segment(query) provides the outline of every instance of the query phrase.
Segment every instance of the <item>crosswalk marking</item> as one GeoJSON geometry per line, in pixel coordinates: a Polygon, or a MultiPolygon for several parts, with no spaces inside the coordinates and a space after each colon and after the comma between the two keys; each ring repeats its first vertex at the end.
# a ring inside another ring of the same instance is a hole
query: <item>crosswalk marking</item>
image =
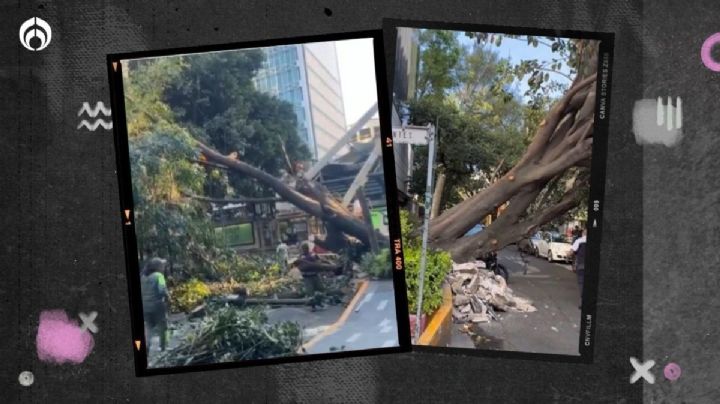
{"type": "Polygon", "coordinates": [[[354,333],[353,335],[346,340],[346,342],[351,343],[355,341],[359,338],[360,338],[361,334],[362,333],[354,333]]]}
{"type": "Polygon", "coordinates": [[[382,311],[387,306],[388,302],[388,300],[386,299],[384,300],[383,300],[378,304],[377,309],[378,311],[382,311]]]}
{"type": "Polygon", "coordinates": [[[367,303],[372,299],[374,295],[374,291],[372,292],[367,293],[363,300],[361,301],[355,309],[355,310],[353,311],[358,312],[362,306],[366,303],[367,303]]]}

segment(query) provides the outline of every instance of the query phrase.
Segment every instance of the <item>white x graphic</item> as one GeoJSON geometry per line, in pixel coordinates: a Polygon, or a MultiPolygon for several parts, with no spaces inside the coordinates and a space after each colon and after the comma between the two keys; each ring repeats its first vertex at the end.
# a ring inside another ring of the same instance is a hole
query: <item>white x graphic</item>
{"type": "Polygon", "coordinates": [[[98,314],[95,310],[89,314],[81,313],[80,311],[79,316],[83,324],[80,327],[83,331],[87,329],[94,333],[98,333],[98,327],[93,323],[98,314]]]}
{"type": "Polygon", "coordinates": [[[639,380],[641,377],[651,384],[654,384],[655,378],[653,374],[651,374],[649,370],[655,365],[655,360],[649,360],[641,365],[637,358],[633,357],[630,357],[630,361],[635,371],[633,373],[630,378],[630,383],[632,384],[639,380]]]}

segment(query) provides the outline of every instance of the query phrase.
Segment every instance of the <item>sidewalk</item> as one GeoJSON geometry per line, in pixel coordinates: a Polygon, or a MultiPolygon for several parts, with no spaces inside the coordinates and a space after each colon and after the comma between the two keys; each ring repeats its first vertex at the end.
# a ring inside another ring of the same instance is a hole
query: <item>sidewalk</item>
{"type": "Polygon", "coordinates": [[[524,256],[528,262],[527,273],[515,246],[510,246],[499,253],[499,262],[506,266],[510,274],[509,286],[517,295],[531,300],[538,311],[532,313],[498,312],[500,320],[474,325],[470,328],[478,335],[472,338],[458,330],[463,324],[453,324],[452,347],[471,348],[557,354],[579,355],[580,294],[575,275],[566,264],[551,263],[534,257],[524,256]]]}

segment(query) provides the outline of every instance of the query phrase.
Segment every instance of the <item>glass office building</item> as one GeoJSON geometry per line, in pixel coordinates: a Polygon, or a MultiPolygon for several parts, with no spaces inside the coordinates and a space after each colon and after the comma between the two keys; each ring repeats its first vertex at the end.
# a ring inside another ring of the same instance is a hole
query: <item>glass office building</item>
{"type": "Polygon", "coordinates": [[[279,46],[263,49],[266,59],[263,69],[259,71],[254,80],[256,88],[260,91],[274,95],[292,104],[297,118],[299,136],[304,140],[315,159],[319,159],[345,132],[346,125],[335,42],[310,43],[312,44],[279,46]]]}

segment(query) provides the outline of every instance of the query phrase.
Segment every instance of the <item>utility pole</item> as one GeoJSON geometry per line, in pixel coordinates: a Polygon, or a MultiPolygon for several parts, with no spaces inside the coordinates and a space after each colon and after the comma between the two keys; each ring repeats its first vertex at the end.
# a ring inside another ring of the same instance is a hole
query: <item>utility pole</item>
{"type": "Polygon", "coordinates": [[[431,217],[433,177],[433,169],[435,158],[435,127],[431,126],[427,134],[427,141],[429,145],[428,158],[428,167],[426,183],[426,188],[424,206],[425,206],[424,213],[421,258],[418,284],[416,317],[415,330],[415,343],[418,343],[421,332],[421,323],[424,281],[427,259],[427,248],[429,232],[429,224],[431,217]]]}

